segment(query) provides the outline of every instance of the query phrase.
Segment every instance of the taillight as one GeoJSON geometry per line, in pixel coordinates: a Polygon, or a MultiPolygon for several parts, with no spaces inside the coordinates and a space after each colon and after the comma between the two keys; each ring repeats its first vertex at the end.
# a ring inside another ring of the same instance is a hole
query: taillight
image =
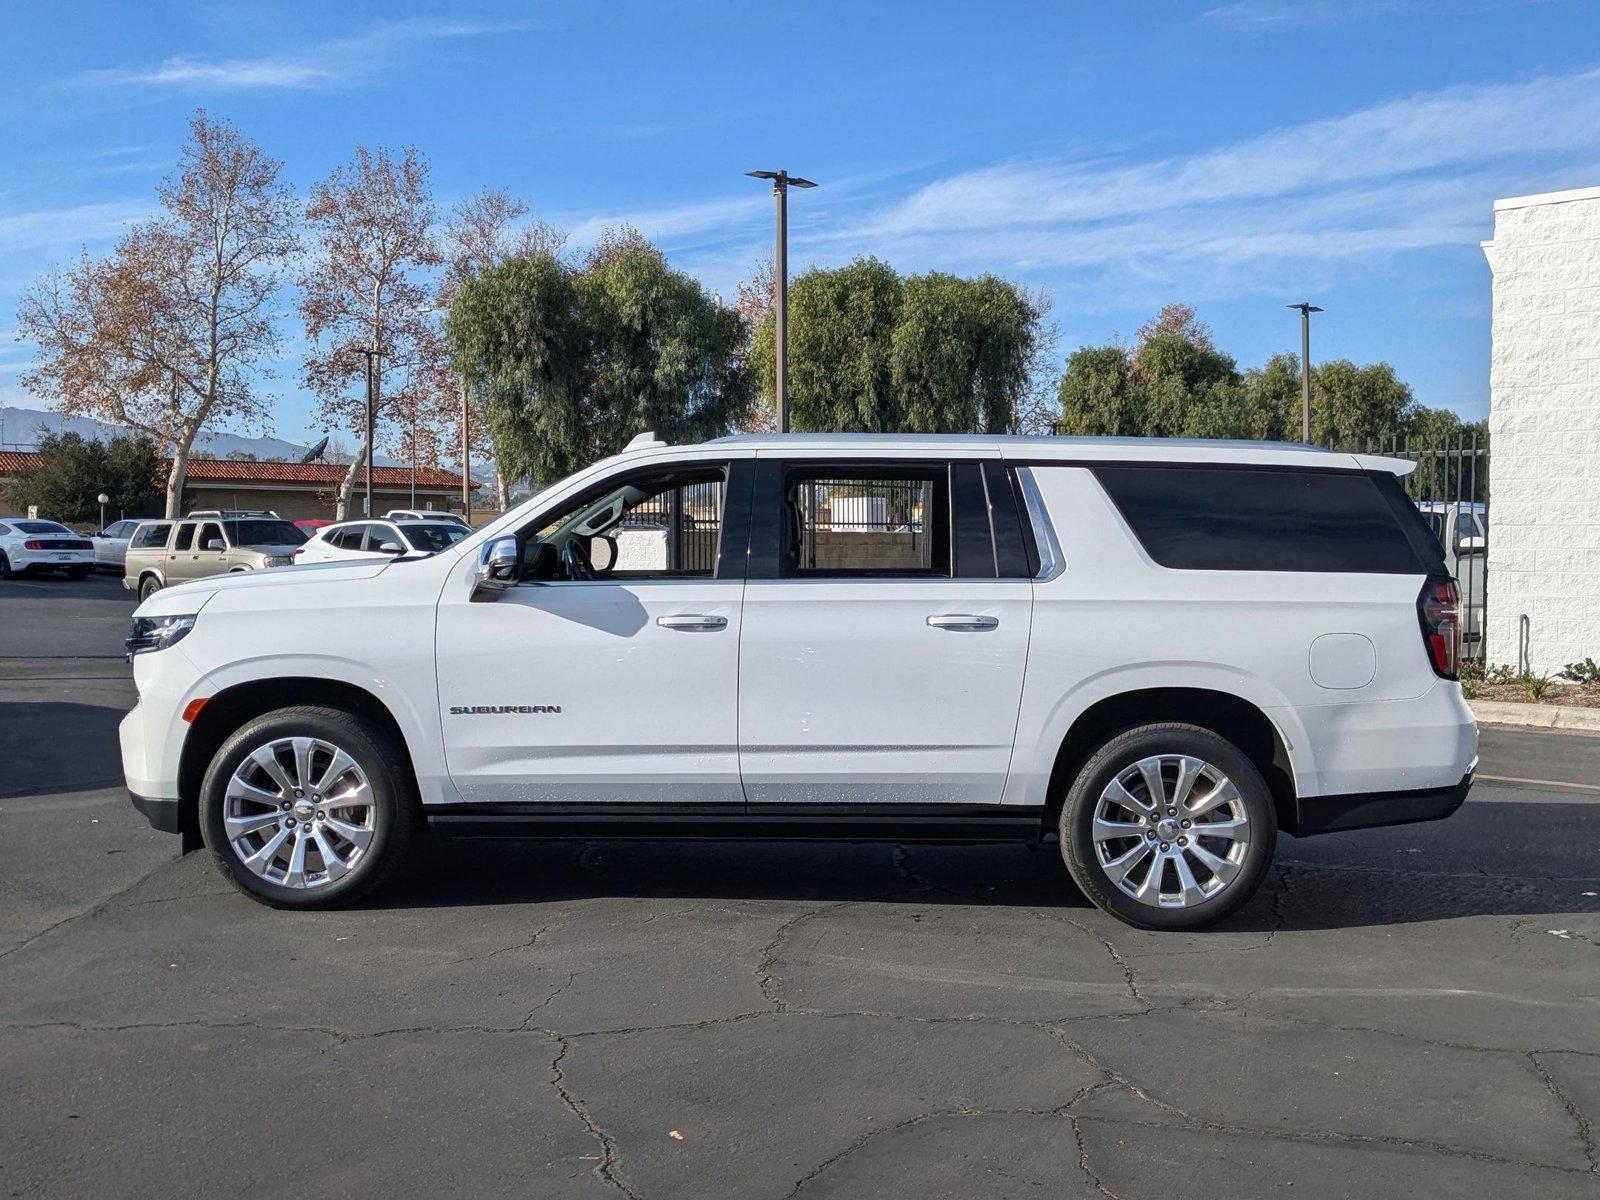
{"type": "Polygon", "coordinates": [[[1418,609],[1425,644],[1434,672],[1442,678],[1457,679],[1458,673],[1460,621],[1459,612],[1459,591],[1456,579],[1445,577],[1428,579],[1418,600],[1418,609]]]}
{"type": "Polygon", "coordinates": [[[42,541],[35,539],[29,539],[24,544],[25,548],[29,550],[40,550],[44,548],[42,541]]]}

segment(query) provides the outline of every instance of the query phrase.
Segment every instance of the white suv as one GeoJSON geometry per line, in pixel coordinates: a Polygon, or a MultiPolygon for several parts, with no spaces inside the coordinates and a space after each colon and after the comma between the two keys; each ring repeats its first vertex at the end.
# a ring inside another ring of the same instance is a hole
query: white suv
{"type": "Polygon", "coordinates": [[[122,758],[133,801],[155,825],[207,846],[235,885],[268,904],[300,908],[349,903],[390,876],[417,835],[760,837],[1057,842],[1072,876],[1093,901],[1129,923],[1153,929],[1194,928],[1232,912],[1258,888],[1281,830],[1297,836],[1449,816],[1464,800],[1476,763],[1477,730],[1456,682],[1457,616],[1439,545],[1396,479],[1413,464],[1281,445],[1052,438],[783,435],[634,449],[557,483],[465,540],[431,557],[316,565],[196,581],[159,592],[138,608],[128,640],[140,701],[121,725],[122,758]]]}

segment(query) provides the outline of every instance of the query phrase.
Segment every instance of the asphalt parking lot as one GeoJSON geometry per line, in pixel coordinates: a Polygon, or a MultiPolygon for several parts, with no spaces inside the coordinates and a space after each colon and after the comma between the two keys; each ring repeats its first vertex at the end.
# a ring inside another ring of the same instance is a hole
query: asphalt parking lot
{"type": "Polygon", "coordinates": [[[1135,932],[1087,906],[1051,850],[821,845],[458,843],[431,847],[417,873],[355,911],[295,915],[253,905],[136,815],[121,792],[114,727],[134,697],[119,643],[133,601],[114,578],[0,582],[0,1190],[9,1196],[488,1195],[676,1197],[897,1196],[947,1197],[1596,1196],[1600,1185],[1600,738],[1486,729],[1480,781],[1462,812],[1445,823],[1282,843],[1271,883],[1225,928],[1191,936],[1135,932]]]}

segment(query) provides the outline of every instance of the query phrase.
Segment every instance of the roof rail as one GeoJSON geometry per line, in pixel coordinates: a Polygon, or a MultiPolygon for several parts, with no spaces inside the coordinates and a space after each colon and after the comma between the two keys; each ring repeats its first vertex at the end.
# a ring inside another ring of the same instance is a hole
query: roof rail
{"type": "Polygon", "coordinates": [[[626,454],[641,450],[668,446],[666,442],[657,437],[656,433],[652,430],[639,433],[629,441],[621,453],[626,454]]]}

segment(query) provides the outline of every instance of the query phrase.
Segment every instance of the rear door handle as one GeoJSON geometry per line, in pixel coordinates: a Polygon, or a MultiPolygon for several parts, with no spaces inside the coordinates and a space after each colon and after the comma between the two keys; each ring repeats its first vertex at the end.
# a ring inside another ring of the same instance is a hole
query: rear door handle
{"type": "Polygon", "coordinates": [[[996,629],[999,623],[996,617],[984,615],[964,614],[941,614],[927,616],[927,624],[934,628],[961,631],[982,631],[996,629]]]}
{"type": "Polygon", "coordinates": [[[711,631],[725,629],[729,621],[724,616],[707,614],[675,614],[659,616],[656,620],[658,626],[669,629],[692,631],[711,631]]]}

